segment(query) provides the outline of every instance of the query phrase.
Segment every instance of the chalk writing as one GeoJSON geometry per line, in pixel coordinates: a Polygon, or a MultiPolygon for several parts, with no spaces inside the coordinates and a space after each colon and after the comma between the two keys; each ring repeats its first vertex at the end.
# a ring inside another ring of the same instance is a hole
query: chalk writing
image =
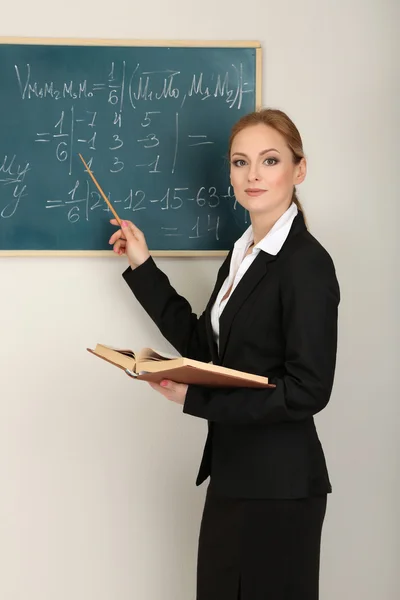
{"type": "Polygon", "coordinates": [[[231,128],[238,119],[255,107],[255,51],[251,48],[150,48],[112,45],[78,45],[0,44],[0,130],[0,251],[7,248],[58,249],[107,249],[111,212],[79,158],[81,154],[120,217],[134,220],[144,231],[152,249],[228,249],[249,222],[249,215],[238,202],[229,183],[229,166],[226,155],[231,128]]]}
{"type": "MultiPolygon", "coordinates": [[[[90,99],[99,93],[108,91],[107,102],[113,106],[118,106],[115,117],[120,127],[125,96],[127,91],[131,107],[135,110],[140,102],[157,102],[170,99],[180,100],[182,108],[187,98],[199,96],[203,100],[223,98],[230,108],[241,108],[244,94],[254,93],[252,86],[245,80],[242,63],[232,65],[231,71],[207,75],[203,72],[193,73],[189,85],[182,80],[181,70],[172,69],[149,71],[142,69],[140,63],[135,66],[128,78],[126,61],[119,63],[112,61],[106,82],[91,82],[89,77],[78,81],[73,80],[57,82],[52,81],[39,82],[32,73],[32,67],[30,63],[23,65],[15,65],[15,72],[20,95],[23,100],[51,98],[55,100],[83,100],[90,99]]],[[[157,113],[159,111],[148,111],[146,115],[157,113]]],[[[148,125],[152,122],[148,118],[148,125]]]]}
{"type": "Polygon", "coordinates": [[[0,185],[3,189],[4,194],[1,194],[2,201],[5,198],[6,205],[1,209],[0,216],[4,219],[11,218],[16,212],[22,198],[27,196],[27,185],[24,183],[27,173],[31,170],[29,162],[19,164],[16,155],[10,157],[5,155],[0,165],[0,185]]]}

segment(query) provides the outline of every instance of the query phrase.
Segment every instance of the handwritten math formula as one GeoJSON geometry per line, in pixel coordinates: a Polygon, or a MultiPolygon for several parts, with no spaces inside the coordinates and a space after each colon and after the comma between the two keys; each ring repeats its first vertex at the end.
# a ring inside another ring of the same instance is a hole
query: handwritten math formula
{"type": "Polygon", "coordinates": [[[125,48],[107,49],[106,60],[94,63],[90,56],[77,62],[77,48],[73,48],[67,67],[54,69],[44,65],[30,48],[29,60],[7,61],[7,98],[0,102],[16,113],[3,122],[8,134],[0,144],[0,228],[21,221],[29,214],[31,223],[40,218],[60,232],[61,237],[82,236],[105,224],[112,216],[78,157],[80,152],[120,217],[136,222],[150,237],[152,247],[191,248],[195,239],[205,246],[216,248],[226,246],[227,230],[234,223],[239,234],[248,224],[248,215],[237,202],[229,181],[228,142],[231,127],[242,115],[254,108],[254,75],[246,62],[240,59],[217,68],[197,60],[189,62],[183,60],[184,48],[174,58],[172,53],[160,48],[167,56],[162,60],[136,60],[125,48]],[[14,130],[18,131],[16,144],[14,130]]]}

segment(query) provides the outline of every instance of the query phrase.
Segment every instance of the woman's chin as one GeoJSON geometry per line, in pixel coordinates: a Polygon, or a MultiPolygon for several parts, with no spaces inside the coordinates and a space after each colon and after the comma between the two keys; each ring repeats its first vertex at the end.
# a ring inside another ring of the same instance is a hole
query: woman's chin
{"type": "Polygon", "coordinates": [[[237,199],[238,203],[254,217],[265,215],[278,215],[277,218],[287,210],[287,201],[282,201],[274,202],[271,197],[268,197],[264,194],[259,196],[251,198],[247,197],[240,200],[237,199]]]}
{"type": "Polygon", "coordinates": [[[243,207],[253,215],[255,215],[272,212],[276,207],[266,200],[265,197],[257,197],[248,199],[244,202],[239,202],[243,207]]]}

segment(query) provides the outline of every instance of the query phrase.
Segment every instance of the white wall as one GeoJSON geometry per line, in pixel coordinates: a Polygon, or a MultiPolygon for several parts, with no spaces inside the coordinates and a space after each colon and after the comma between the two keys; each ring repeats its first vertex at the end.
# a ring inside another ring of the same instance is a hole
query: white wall
{"type": "MultiPolygon", "coordinates": [[[[340,340],[336,383],[330,405],[318,419],[319,432],[325,448],[334,487],[324,530],[321,582],[322,600],[398,600],[400,587],[396,572],[400,556],[398,515],[399,477],[399,396],[394,373],[399,360],[398,327],[399,284],[397,225],[399,214],[395,183],[395,163],[399,150],[399,44],[394,40],[400,17],[398,0],[263,1],[215,0],[135,3],[125,0],[115,3],[71,0],[67,3],[25,0],[1,6],[0,35],[121,38],[260,39],[264,49],[264,104],[287,110],[301,130],[309,162],[309,177],[300,190],[312,231],[334,256],[341,285],[340,340]]],[[[103,368],[84,349],[98,341],[133,346],[149,345],[169,349],[121,280],[123,261],[113,257],[93,259],[24,258],[0,259],[0,596],[1,600],[194,600],[196,543],[205,489],[195,489],[194,482],[206,429],[205,423],[187,417],[144,384],[135,383],[111,369],[103,368]]],[[[158,259],[174,284],[200,312],[205,303],[221,259],[158,259]]]]}

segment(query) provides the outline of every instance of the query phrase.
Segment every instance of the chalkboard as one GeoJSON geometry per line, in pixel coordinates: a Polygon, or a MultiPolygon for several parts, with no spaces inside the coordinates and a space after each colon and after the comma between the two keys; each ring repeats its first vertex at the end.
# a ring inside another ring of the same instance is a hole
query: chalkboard
{"type": "Polygon", "coordinates": [[[260,49],[258,43],[225,43],[143,42],[137,43],[97,40],[18,40],[0,38],[0,254],[82,254],[110,251],[108,240],[114,229],[109,222],[112,215],[79,158],[81,154],[121,218],[132,220],[144,231],[150,249],[156,254],[218,254],[226,252],[249,225],[248,213],[237,203],[230,186],[227,149],[231,126],[243,115],[255,109],[260,103],[260,49]]]}

